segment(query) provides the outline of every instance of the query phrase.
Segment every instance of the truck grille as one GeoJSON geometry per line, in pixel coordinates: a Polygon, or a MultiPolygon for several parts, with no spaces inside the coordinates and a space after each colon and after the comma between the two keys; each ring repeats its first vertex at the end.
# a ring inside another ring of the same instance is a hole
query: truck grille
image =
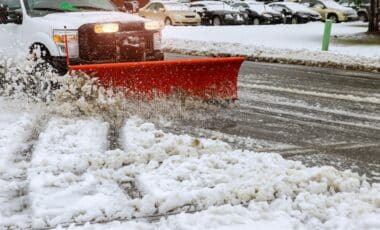
{"type": "Polygon", "coordinates": [[[79,47],[79,57],[84,62],[94,63],[117,62],[140,61],[145,60],[146,55],[154,52],[153,41],[153,32],[147,31],[144,28],[144,22],[136,22],[134,23],[127,23],[119,24],[119,31],[115,33],[95,33],[94,28],[95,24],[87,24],[80,27],[78,31],[79,47]]]}

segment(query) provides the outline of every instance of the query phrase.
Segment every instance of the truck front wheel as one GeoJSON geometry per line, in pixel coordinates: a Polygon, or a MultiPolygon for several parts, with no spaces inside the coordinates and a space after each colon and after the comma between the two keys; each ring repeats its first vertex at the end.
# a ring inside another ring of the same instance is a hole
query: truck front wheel
{"type": "Polygon", "coordinates": [[[30,48],[30,60],[34,62],[35,62],[33,73],[37,72],[41,72],[45,71],[49,68],[50,64],[51,58],[50,52],[48,50],[44,45],[36,43],[37,44],[33,44],[30,48]]]}
{"type": "Polygon", "coordinates": [[[56,62],[52,56],[51,57],[49,50],[43,44],[35,43],[37,44],[33,44],[30,48],[30,59],[35,62],[36,62],[36,64],[34,68],[34,72],[43,72],[49,69],[49,68],[53,68],[53,71],[59,74],[60,75],[64,75],[67,71],[67,66],[64,64],[67,62],[56,62]]]}

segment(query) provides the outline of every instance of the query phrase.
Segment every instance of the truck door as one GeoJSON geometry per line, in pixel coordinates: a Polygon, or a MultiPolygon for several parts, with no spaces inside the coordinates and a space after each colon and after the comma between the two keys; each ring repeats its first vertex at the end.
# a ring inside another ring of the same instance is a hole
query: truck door
{"type": "Polygon", "coordinates": [[[22,14],[22,10],[20,0],[0,0],[0,6],[7,6],[8,10],[4,10],[7,8],[3,8],[0,12],[4,15],[0,16],[4,20],[0,20],[0,52],[1,56],[6,57],[15,58],[19,56],[22,45],[21,42],[21,34],[22,14]],[[15,19],[20,17],[20,21],[15,19]]]}

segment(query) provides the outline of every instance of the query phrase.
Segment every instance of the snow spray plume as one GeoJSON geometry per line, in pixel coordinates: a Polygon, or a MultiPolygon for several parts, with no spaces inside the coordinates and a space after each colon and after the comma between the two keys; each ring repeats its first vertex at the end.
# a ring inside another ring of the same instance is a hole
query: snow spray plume
{"type": "Polygon", "coordinates": [[[204,103],[196,99],[186,98],[179,94],[173,95],[169,97],[159,97],[150,100],[139,98],[125,97],[124,89],[108,89],[99,85],[96,79],[89,76],[81,72],[76,72],[60,76],[55,72],[53,68],[40,59],[31,59],[22,63],[14,64],[11,59],[0,61],[0,95],[21,100],[27,102],[45,104],[47,109],[50,113],[68,117],[77,116],[99,116],[112,123],[116,126],[120,126],[127,116],[137,116],[153,122],[192,120],[205,120],[222,109],[219,105],[204,103]]]}
{"type": "Polygon", "coordinates": [[[47,102],[53,100],[54,94],[53,95],[54,88],[58,87],[59,83],[59,76],[55,74],[53,68],[41,60],[40,59],[35,61],[27,60],[16,65],[14,63],[12,59],[6,59],[4,60],[0,60],[0,95],[16,99],[22,99],[28,102],[47,102]]]}

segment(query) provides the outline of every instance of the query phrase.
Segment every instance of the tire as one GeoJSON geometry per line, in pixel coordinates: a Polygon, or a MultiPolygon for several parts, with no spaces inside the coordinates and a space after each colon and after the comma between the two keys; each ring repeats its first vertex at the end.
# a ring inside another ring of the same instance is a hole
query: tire
{"type": "Polygon", "coordinates": [[[171,27],[172,23],[172,22],[170,18],[166,18],[165,21],[165,25],[170,25],[171,27]]]}
{"type": "Polygon", "coordinates": [[[368,22],[368,16],[364,13],[359,13],[358,16],[360,21],[364,22],[368,22]]]}
{"type": "Polygon", "coordinates": [[[291,23],[292,24],[299,24],[299,22],[298,17],[294,16],[293,18],[292,16],[291,23]]]}
{"type": "Polygon", "coordinates": [[[331,20],[333,23],[339,23],[338,16],[335,14],[332,14],[328,15],[327,19],[331,20]]]}
{"type": "MultiPolygon", "coordinates": [[[[48,49],[44,45],[40,44],[34,44],[30,49],[31,61],[34,61],[35,63],[31,72],[31,76],[38,76],[42,77],[46,74],[52,73],[60,75],[64,75],[67,71],[62,69],[56,68],[52,63],[52,58],[48,49]]],[[[51,92],[60,88],[60,83],[44,79],[36,80],[30,82],[28,87],[32,94],[40,96],[44,102],[48,96],[51,92]]]]}
{"type": "Polygon", "coordinates": [[[214,18],[213,16],[212,25],[214,26],[218,26],[222,25],[222,21],[221,21],[220,17],[216,16],[214,18]]]}
{"type": "Polygon", "coordinates": [[[258,18],[254,18],[253,21],[253,25],[260,25],[261,23],[260,24],[260,19],[258,18]]]}
{"type": "Polygon", "coordinates": [[[43,72],[47,70],[47,69],[52,66],[50,64],[52,59],[49,51],[44,45],[40,44],[35,44],[30,47],[30,59],[36,63],[32,72],[34,74],[37,72],[43,72]]]}

